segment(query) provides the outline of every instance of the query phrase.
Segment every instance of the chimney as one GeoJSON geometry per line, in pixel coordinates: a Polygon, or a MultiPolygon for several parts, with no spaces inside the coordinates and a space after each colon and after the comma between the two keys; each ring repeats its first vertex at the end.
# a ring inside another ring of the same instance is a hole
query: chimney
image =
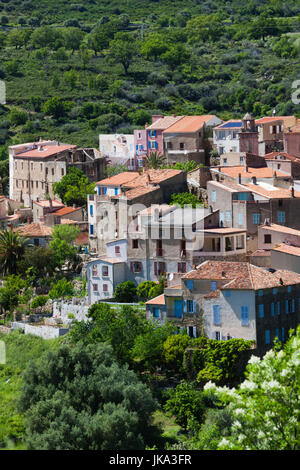
{"type": "Polygon", "coordinates": [[[290,195],[293,199],[295,196],[294,192],[294,188],[292,185],[290,188],[290,195]]]}
{"type": "Polygon", "coordinates": [[[255,186],[257,184],[257,180],[256,176],[253,176],[252,178],[252,182],[255,186]]]}
{"type": "Polygon", "coordinates": [[[238,176],[238,183],[241,184],[241,173],[239,173],[238,176]]]}
{"type": "Polygon", "coordinates": [[[52,200],[50,196],[49,201],[49,207],[51,213],[53,209],[52,200]]]}

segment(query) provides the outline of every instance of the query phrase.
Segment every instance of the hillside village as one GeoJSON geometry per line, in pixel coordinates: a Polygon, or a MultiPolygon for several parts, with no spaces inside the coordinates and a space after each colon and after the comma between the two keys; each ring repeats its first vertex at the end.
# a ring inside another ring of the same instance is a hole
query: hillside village
{"type": "MultiPolygon", "coordinates": [[[[239,120],[223,121],[214,115],[188,116],[153,116],[151,123],[129,135],[99,135],[99,148],[79,148],[71,143],[43,139],[9,147],[9,194],[0,196],[0,254],[2,277],[0,292],[1,319],[0,333],[7,335],[17,331],[47,339],[89,334],[89,323],[97,321],[98,310],[110,316],[127,315],[127,322],[135,315],[153,323],[155,329],[171,327],[185,345],[183,351],[211,340],[229,345],[231,340],[242,341],[237,358],[226,351],[225,356],[232,369],[229,383],[236,384],[250,352],[261,358],[278,343],[288,342],[290,330],[297,330],[300,320],[300,120],[293,116],[268,116],[256,120],[248,113],[239,120]]],[[[203,386],[218,365],[214,362],[198,372],[191,358],[191,370],[172,365],[169,371],[162,373],[165,368],[155,354],[148,352],[143,360],[132,365],[141,373],[162,374],[168,379],[173,370],[175,384],[198,373],[196,381],[203,386]]],[[[126,348],[118,359],[132,361],[126,348]]]]}
{"type": "MultiPolygon", "coordinates": [[[[82,259],[80,275],[86,282],[87,295],[79,299],[58,299],[52,308],[58,321],[62,310],[64,315],[73,314],[75,303],[78,318],[84,318],[88,306],[102,301],[113,302],[117,285],[131,280],[136,286],[146,281],[163,282],[164,289],[157,297],[149,298],[145,305],[147,317],[163,323],[168,319],[193,338],[204,334],[209,338],[221,340],[240,338],[254,341],[260,354],[268,351],[276,337],[283,341],[287,338],[289,329],[298,327],[300,311],[300,223],[298,215],[300,208],[300,121],[293,116],[270,116],[255,120],[248,113],[239,120],[223,122],[216,116],[153,116],[151,123],[129,135],[99,135],[99,149],[78,148],[72,144],[43,140],[9,147],[9,196],[2,195],[0,201],[2,230],[17,232],[35,247],[48,247],[55,226],[62,225],[75,227],[79,230],[74,242],[82,259]],[[62,180],[71,167],[79,169],[93,185],[94,192],[87,195],[86,205],[67,207],[54,191],[54,185],[62,180]],[[181,193],[195,195],[199,205],[185,207],[172,203],[172,196],[181,193]],[[115,168],[117,173],[106,178],[107,168],[115,168]],[[184,169],[184,165],[193,162],[193,170],[184,169]]],[[[20,322],[12,326],[25,328],[20,322]]]]}

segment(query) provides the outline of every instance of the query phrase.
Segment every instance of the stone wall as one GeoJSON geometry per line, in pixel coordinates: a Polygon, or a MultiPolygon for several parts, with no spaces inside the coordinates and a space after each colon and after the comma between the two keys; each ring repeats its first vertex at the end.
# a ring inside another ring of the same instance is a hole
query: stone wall
{"type": "Polygon", "coordinates": [[[87,298],[81,299],[73,299],[69,301],[55,301],[53,304],[53,316],[54,318],[58,317],[62,319],[64,323],[68,323],[70,320],[69,315],[72,314],[74,315],[74,319],[78,321],[86,321],[88,312],[89,306],[87,298]]]}
{"type": "Polygon", "coordinates": [[[12,326],[11,330],[21,329],[23,330],[25,334],[29,334],[41,337],[44,339],[50,339],[57,338],[67,333],[70,330],[67,328],[62,328],[53,326],[39,325],[36,326],[25,323],[19,322],[12,322],[11,325],[12,326]]]}

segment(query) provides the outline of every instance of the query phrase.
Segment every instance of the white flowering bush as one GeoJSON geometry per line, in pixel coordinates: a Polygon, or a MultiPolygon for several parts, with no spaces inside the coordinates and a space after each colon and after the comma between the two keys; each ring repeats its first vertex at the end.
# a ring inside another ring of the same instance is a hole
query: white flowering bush
{"type": "Polygon", "coordinates": [[[236,389],[230,389],[226,387],[218,387],[210,381],[203,389],[209,394],[213,393],[220,399],[223,404],[227,404],[234,418],[229,437],[223,438],[219,443],[218,448],[224,450],[300,450],[300,444],[300,366],[300,327],[298,327],[296,334],[292,335],[282,350],[269,350],[262,359],[252,356],[248,363],[245,376],[246,380],[236,389]]]}

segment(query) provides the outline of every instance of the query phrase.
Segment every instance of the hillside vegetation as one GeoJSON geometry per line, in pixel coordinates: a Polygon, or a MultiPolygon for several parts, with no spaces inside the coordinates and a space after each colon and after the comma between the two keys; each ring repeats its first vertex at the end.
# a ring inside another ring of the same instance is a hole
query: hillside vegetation
{"type": "Polygon", "coordinates": [[[157,1],[136,0],[102,1],[92,0],[82,3],[71,1],[17,0],[0,2],[0,78],[5,81],[7,92],[6,105],[0,108],[0,173],[5,192],[8,179],[7,148],[9,144],[45,138],[53,138],[83,146],[98,146],[98,133],[129,132],[150,122],[151,114],[216,114],[224,119],[239,117],[247,111],[257,116],[270,115],[275,106],[277,114],[299,114],[299,106],[292,102],[292,82],[299,79],[300,21],[300,4],[295,0],[285,2],[261,0],[225,2],[221,0],[213,1],[190,0],[178,1],[163,0],[157,1]]]}

